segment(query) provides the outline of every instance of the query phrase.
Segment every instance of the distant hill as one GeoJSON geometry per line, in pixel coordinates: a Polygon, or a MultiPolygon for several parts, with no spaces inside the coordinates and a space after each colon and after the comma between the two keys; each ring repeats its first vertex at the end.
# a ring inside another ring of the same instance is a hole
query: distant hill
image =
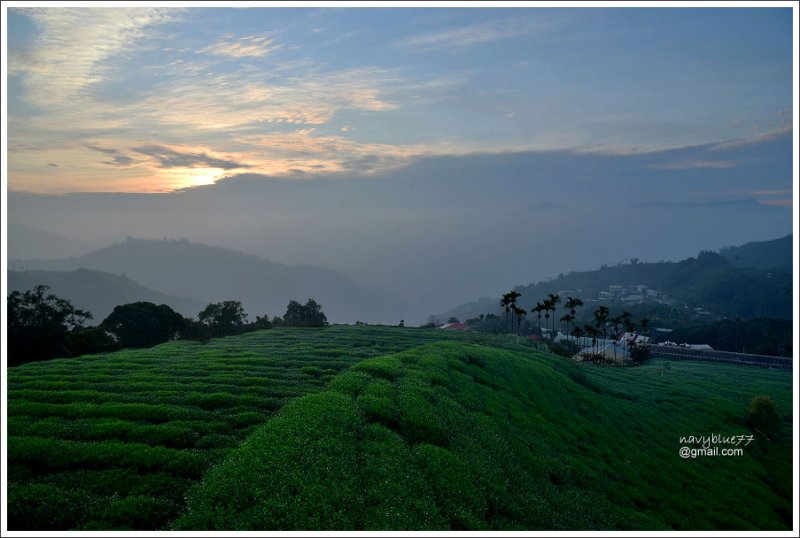
{"type": "MultiPolygon", "coordinates": [[[[695,257],[676,262],[643,263],[639,262],[603,267],[599,270],[574,272],[545,281],[513,288],[522,294],[521,305],[528,310],[548,294],[564,292],[587,301],[596,300],[600,291],[608,291],[611,285],[631,286],[642,285],[666,294],[677,308],[670,308],[674,312],[687,307],[710,311],[712,316],[737,318],[771,317],[785,319],[792,319],[792,274],[778,270],[738,266],[719,253],[706,251],[695,257]]],[[[439,315],[439,319],[448,319],[451,315],[463,320],[485,313],[500,313],[499,298],[486,297],[464,304],[439,315]]],[[[752,263],[758,249],[778,253],[779,245],[788,246],[791,262],[791,241],[789,236],[764,247],[762,243],[752,243],[727,251],[740,258],[737,263],[752,263]]],[[[772,260],[779,260],[777,253],[772,260]]]]}
{"type": "Polygon", "coordinates": [[[268,261],[257,256],[183,240],[146,240],[129,238],[126,242],[114,244],[79,257],[62,260],[26,260],[18,263],[29,269],[69,271],[84,268],[126,275],[145,286],[178,296],[190,297],[203,304],[229,299],[241,301],[251,318],[257,315],[283,315],[290,299],[303,300],[312,297],[322,304],[324,310],[330,322],[353,322],[357,320],[395,324],[419,314],[402,302],[386,293],[362,286],[338,272],[318,267],[299,265],[292,266],[268,261]]]}
{"type": "Polygon", "coordinates": [[[62,258],[82,255],[101,245],[66,237],[62,235],[31,226],[13,222],[8,222],[8,259],[49,258],[62,258]]]}
{"type": "Polygon", "coordinates": [[[793,270],[793,235],[788,235],[782,238],[774,240],[748,243],[739,247],[727,247],[720,250],[720,254],[725,258],[735,267],[747,267],[775,271],[783,271],[791,274],[793,270]]]}
{"type": "Polygon", "coordinates": [[[140,301],[148,301],[157,304],[166,304],[175,310],[187,316],[195,316],[205,305],[190,299],[172,296],[142,286],[129,278],[100,271],[80,269],[73,271],[8,271],[8,291],[26,291],[40,284],[49,286],[55,295],[70,300],[76,307],[92,312],[94,324],[101,322],[117,305],[140,301]]]}

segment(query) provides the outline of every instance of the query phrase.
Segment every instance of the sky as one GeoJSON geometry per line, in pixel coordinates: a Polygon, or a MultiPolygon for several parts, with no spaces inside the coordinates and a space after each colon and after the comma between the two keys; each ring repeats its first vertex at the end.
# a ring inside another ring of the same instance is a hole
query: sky
{"type": "MultiPolygon", "coordinates": [[[[603,152],[645,151],[755,137],[791,128],[791,9],[772,9],[364,8],[59,8],[11,7],[8,12],[8,187],[12,190],[44,193],[85,192],[165,192],[214,182],[239,173],[302,177],[348,172],[363,176],[406,165],[420,156],[569,148],[603,152]]],[[[726,163],[693,163],[724,168],[726,163]]]]}
{"type": "Polygon", "coordinates": [[[366,285],[388,289],[417,306],[421,317],[482,296],[569,272],[636,258],[645,261],[677,260],[708,250],[792,234],[797,180],[793,175],[797,113],[793,106],[792,9],[782,8],[245,8],[10,8],[8,12],[8,198],[9,256],[51,258],[106,245],[126,237],[181,238],[253,253],[277,262],[333,268],[366,285]]]}

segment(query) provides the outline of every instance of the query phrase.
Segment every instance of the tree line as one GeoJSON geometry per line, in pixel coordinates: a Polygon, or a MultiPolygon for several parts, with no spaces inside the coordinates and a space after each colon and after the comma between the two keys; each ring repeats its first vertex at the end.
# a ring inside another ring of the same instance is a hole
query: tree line
{"type": "MultiPolygon", "coordinates": [[[[522,294],[515,289],[501,296],[499,303],[504,316],[500,317],[494,314],[483,314],[466,320],[465,324],[472,330],[491,333],[504,333],[539,337],[550,346],[551,350],[564,355],[571,356],[582,350],[590,356],[601,357],[603,342],[607,340],[618,340],[624,331],[649,336],[650,324],[648,318],[643,318],[636,325],[630,312],[624,311],[618,315],[612,316],[609,308],[602,304],[592,311],[587,323],[581,323],[580,319],[587,320],[587,314],[579,315],[578,309],[585,304],[580,298],[568,297],[563,302],[558,294],[550,293],[528,310],[522,308],[520,300],[522,294]],[[556,336],[560,332],[573,338],[556,342],[556,336]],[[559,310],[559,305],[563,305],[563,310],[559,310]]],[[[636,363],[646,354],[641,346],[630,346],[629,352],[636,363]]],[[[451,318],[448,322],[458,322],[458,318],[451,318]]]]}
{"type": "Polygon", "coordinates": [[[209,304],[194,318],[182,316],[167,305],[159,305],[149,302],[136,302],[117,306],[102,322],[95,326],[83,326],[94,317],[90,312],[77,308],[69,301],[49,292],[49,286],[39,285],[25,292],[15,291],[7,297],[8,313],[7,333],[8,337],[8,365],[12,366],[28,362],[59,357],[72,357],[90,353],[106,352],[124,348],[143,348],[178,339],[201,341],[279,326],[298,326],[315,327],[327,325],[327,319],[320,304],[311,298],[304,304],[291,299],[283,317],[256,316],[250,323],[240,301],[228,300],[209,304]]]}

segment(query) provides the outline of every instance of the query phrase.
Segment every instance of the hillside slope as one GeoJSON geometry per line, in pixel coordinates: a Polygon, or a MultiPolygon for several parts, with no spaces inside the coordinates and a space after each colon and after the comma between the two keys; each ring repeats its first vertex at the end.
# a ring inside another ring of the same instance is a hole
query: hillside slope
{"type": "Polygon", "coordinates": [[[140,301],[146,301],[158,304],[166,304],[181,314],[194,317],[205,305],[190,299],[172,296],[140,285],[129,278],[100,271],[80,269],[73,271],[8,271],[8,291],[23,291],[31,289],[35,286],[41,284],[49,286],[53,294],[70,301],[78,308],[92,312],[94,322],[99,323],[111,313],[115,306],[140,301]]]}
{"type": "Polygon", "coordinates": [[[683,363],[665,372],[655,365],[628,370],[591,367],[519,350],[511,351],[464,343],[438,343],[361,362],[334,378],[325,391],[294,400],[207,473],[188,495],[188,509],[172,528],[185,530],[440,529],[786,529],[791,527],[791,377],[781,373],[725,367],[683,363]],[[680,436],[717,433],[729,435],[750,433],[742,421],[749,399],[764,392],[775,399],[783,416],[783,440],[749,445],[739,457],[679,458],[680,436]]]}
{"type": "Polygon", "coordinates": [[[323,389],[333,375],[366,358],[399,351],[445,339],[470,340],[477,338],[475,333],[372,326],[331,326],[322,328],[277,328],[201,343],[182,341],[166,343],[149,349],[125,350],[109,354],[35,362],[8,368],[8,522],[12,530],[101,530],[124,529],[150,530],[163,528],[185,508],[185,491],[205,470],[293,398],[323,389]]]}
{"type": "MultiPolygon", "coordinates": [[[[550,293],[558,293],[568,290],[567,294],[581,298],[586,302],[597,299],[599,291],[608,291],[610,285],[636,286],[641,284],[669,295],[677,307],[698,307],[711,310],[715,315],[741,319],[761,317],[792,319],[792,273],[734,265],[725,256],[712,252],[702,252],[696,257],[688,258],[678,262],[632,263],[603,267],[597,270],[571,272],[546,281],[513,287],[523,296],[523,307],[530,309],[535,302],[540,301],[550,293]]],[[[499,314],[498,298],[485,297],[462,305],[440,314],[440,320],[455,316],[463,320],[485,313],[499,314]]],[[[788,254],[791,260],[791,243],[788,243],[788,254]]]]}
{"type": "Polygon", "coordinates": [[[771,271],[782,271],[791,274],[793,269],[793,235],[789,235],[771,241],[753,242],[737,247],[728,247],[720,250],[720,254],[724,257],[735,267],[748,267],[771,271]]]}
{"type": "Polygon", "coordinates": [[[228,299],[241,301],[249,315],[283,315],[290,299],[304,301],[311,296],[321,303],[328,318],[332,323],[363,321],[397,324],[401,319],[414,317],[414,310],[389,294],[364,287],[338,272],[318,267],[297,265],[291,266],[265,260],[257,256],[183,240],[145,240],[129,238],[126,242],[99,249],[80,257],[63,260],[25,260],[24,266],[31,269],[70,270],[85,268],[126,275],[145,286],[179,296],[189,297],[204,304],[228,299]]]}

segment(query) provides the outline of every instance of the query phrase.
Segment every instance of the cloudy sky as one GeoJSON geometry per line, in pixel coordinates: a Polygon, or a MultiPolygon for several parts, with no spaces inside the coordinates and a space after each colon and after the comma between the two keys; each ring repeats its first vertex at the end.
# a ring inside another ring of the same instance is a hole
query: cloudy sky
{"type": "MultiPolygon", "coordinates": [[[[302,177],[349,172],[367,176],[405,165],[421,156],[559,149],[615,153],[654,150],[758,137],[787,131],[791,125],[791,9],[476,9],[124,8],[88,9],[11,7],[8,12],[8,185],[11,190],[45,193],[88,192],[162,192],[206,184],[242,173],[302,177]]],[[[678,163],[673,166],[726,169],[731,162],[716,160],[678,163]]]]}

